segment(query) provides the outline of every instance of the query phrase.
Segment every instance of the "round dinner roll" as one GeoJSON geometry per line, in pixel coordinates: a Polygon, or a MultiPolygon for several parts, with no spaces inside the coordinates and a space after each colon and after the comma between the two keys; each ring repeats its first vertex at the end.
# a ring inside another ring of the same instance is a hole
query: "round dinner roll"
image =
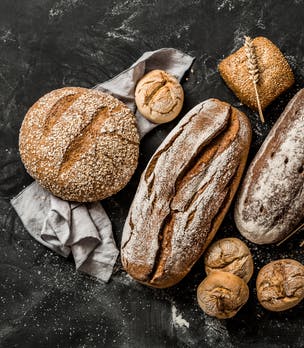
{"type": "Polygon", "coordinates": [[[184,93],[182,87],[176,78],[163,70],[152,70],[141,78],[136,87],[135,94],[135,101],[138,109],[143,116],[152,122],[157,124],[169,122],[175,118],[181,111],[184,99],[184,93]]]}
{"type": "Polygon", "coordinates": [[[84,202],[97,201],[115,194],[127,184],[134,172],[138,163],[139,147],[139,138],[135,117],[127,106],[112,96],[97,90],[74,87],[68,87],[52,91],[41,98],[29,109],[22,124],[19,137],[19,146],[21,158],[28,172],[37,182],[57,196],[65,200],[84,202]]]}

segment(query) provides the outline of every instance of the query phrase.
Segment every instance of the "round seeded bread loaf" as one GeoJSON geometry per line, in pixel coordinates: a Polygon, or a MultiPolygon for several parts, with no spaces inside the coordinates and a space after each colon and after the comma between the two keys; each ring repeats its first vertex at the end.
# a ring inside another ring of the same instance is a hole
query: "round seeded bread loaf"
{"type": "Polygon", "coordinates": [[[19,145],[21,158],[29,174],[44,187],[62,199],[81,202],[97,201],[115,194],[127,184],[137,167],[139,148],[139,137],[135,117],[127,106],[112,96],[96,90],[72,87],[55,90],[43,96],[30,108],[25,117],[20,130],[19,145]]]}

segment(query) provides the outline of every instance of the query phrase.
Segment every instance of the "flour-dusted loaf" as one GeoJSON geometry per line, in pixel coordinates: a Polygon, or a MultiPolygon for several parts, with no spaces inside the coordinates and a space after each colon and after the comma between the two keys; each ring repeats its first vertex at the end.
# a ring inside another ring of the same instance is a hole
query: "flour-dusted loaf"
{"type": "Polygon", "coordinates": [[[151,286],[162,288],[172,286],[178,282],[187,274],[211,241],[219,227],[227,211],[238,186],[245,164],[251,139],[251,128],[247,117],[242,113],[228,104],[215,99],[210,99],[199,104],[188,113],[171,132],[154,154],[143,173],[123,230],[121,253],[122,263],[127,272],[137,280],[151,286]]]}
{"type": "Polygon", "coordinates": [[[242,184],[235,207],[235,222],[242,235],[254,243],[261,244],[273,243],[281,240],[293,231],[300,223],[304,216],[304,92],[304,88],[295,95],[273,127],[250,165],[242,184]]]}
{"type": "Polygon", "coordinates": [[[95,90],[73,87],[68,87],[55,90],[43,96],[29,109],[22,124],[19,139],[19,146],[21,158],[29,174],[34,178],[44,187],[62,199],[81,202],[101,200],[117,192],[127,184],[136,168],[138,159],[139,147],[139,137],[135,117],[126,105],[110,95],[95,90]]]}

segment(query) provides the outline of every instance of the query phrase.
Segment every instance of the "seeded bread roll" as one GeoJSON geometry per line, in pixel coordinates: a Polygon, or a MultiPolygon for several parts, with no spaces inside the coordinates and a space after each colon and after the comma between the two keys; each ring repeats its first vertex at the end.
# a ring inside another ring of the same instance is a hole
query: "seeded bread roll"
{"type": "Polygon", "coordinates": [[[184,97],[183,89],[176,78],[163,70],[153,70],[145,75],[137,84],[135,92],[135,101],[138,109],[143,116],[154,123],[165,123],[174,119],[180,112],[182,108],[184,97]]]}
{"type": "Polygon", "coordinates": [[[219,227],[229,207],[238,186],[245,164],[251,139],[251,128],[247,117],[242,113],[228,104],[215,99],[210,99],[194,107],[170,133],[155,153],[143,173],[123,230],[121,253],[123,265],[128,273],[137,280],[150,286],[161,288],[172,286],[178,282],[187,274],[211,241],[219,227]]]}
{"type": "Polygon", "coordinates": [[[243,236],[255,243],[260,244],[274,243],[283,239],[299,226],[304,217],[304,139],[303,135],[304,127],[304,89],[301,89],[288,104],[284,111],[273,127],[250,165],[242,184],[235,207],[235,220],[237,227],[243,236]]]}
{"type": "MultiPolygon", "coordinates": [[[[253,40],[253,45],[257,60],[259,72],[258,92],[262,109],[264,109],[276,98],[294,84],[294,75],[287,61],[279,49],[271,41],[264,37],[258,37],[253,40]]],[[[254,87],[248,71],[247,60],[244,46],[220,62],[218,68],[222,77],[228,86],[244,104],[255,110],[258,110],[257,102],[254,87]]]]}
{"type": "Polygon", "coordinates": [[[30,108],[25,117],[21,127],[19,139],[19,146],[21,158],[29,174],[43,186],[57,196],[65,200],[83,202],[100,200],[112,195],[122,189],[129,181],[137,165],[139,149],[139,137],[134,116],[127,106],[114,97],[96,90],[72,87],[68,87],[53,91],[43,96],[30,108]]]}

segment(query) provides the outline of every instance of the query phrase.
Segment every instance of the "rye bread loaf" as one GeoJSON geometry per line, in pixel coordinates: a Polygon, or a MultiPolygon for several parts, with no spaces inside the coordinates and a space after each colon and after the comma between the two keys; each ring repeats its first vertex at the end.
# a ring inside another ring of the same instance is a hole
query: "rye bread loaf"
{"type": "Polygon", "coordinates": [[[296,228],[304,217],[304,174],[303,170],[304,164],[304,89],[301,89],[289,103],[280,117],[275,124],[250,165],[242,184],[235,207],[235,222],[242,235],[254,243],[261,244],[273,243],[282,240],[296,228]]]}
{"type": "Polygon", "coordinates": [[[127,272],[137,280],[150,286],[161,288],[172,286],[178,282],[187,274],[211,241],[219,227],[227,211],[238,186],[245,164],[251,139],[251,127],[246,116],[228,104],[215,99],[210,99],[199,104],[188,113],[171,132],[154,154],[143,173],[123,230],[121,253],[122,263],[127,272]]]}
{"type": "Polygon", "coordinates": [[[101,200],[117,192],[127,184],[136,168],[138,159],[139,147],[139,137],[135,117],[127,106],[114,97],[96,90],[72,87],[55,90],[43,96],[30,108],[25,117],[21,127],[19,139],[19,146],[21,158],[29,174],[43,186],[57,196],[65,200],[84,202],[101,200]]]}

